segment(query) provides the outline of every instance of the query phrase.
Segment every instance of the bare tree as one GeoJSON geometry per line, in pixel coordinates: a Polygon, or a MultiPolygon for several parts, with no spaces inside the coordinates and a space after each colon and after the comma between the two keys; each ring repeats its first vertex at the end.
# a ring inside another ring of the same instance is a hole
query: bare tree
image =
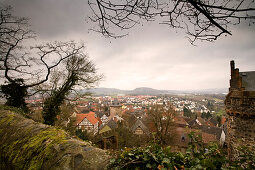
{"type": "Polygon", "coordinates": [[[35,37],[35,34],[29,28],[28,21],[26,18],[22,18],[16,17],[11,15],[11,7],[2,8],[1,6],[0,11],[0,62],[1,78],[5,77],[8,81],[12,82],[13,80],[10,76],[11,72],[15,72],[23,74],[27,74],[26,73],[23,68],[29,67],[29,63],[28,53],[22,43],[26,40],[30,39],[35,37]]]}
{"type": "Polygon", "coordinates": [[[28,88],[36,86],[45,82],[48,80],[52,69],[56,67],[63,61],[79,53],[84,48],[84,44],[77,44],[73,42],[55,42],[28,48],[24,45],[26,41],[35,38],[35,34],[29,29],[28,20],[25,18],[16,17],[11,14],[11,7],[4,8],[0,7],[0,74],[1,78],[7,82],[5,84],[1,85],[1,89],[7,99],[7,104],[16,107],[20,107],[26,109],[25,99],[24,99],[27,95],[27,90],[28,88]]]}
{"type": "Polygon", "coordinates": [[[98,75],[96,71],[95,65],[89,60],[87,55],[82,53],[82,51],[81,52],[69,58],[63,62],[63,66],[61,70],[56,71],[52,76],[51,85],[49,85],[50,89],[49,97],[45,100],[43,108],[43,117],[46,124],[54,125],[54,123],[56,120],[56,116],[60,114],[61,110],[60,111],[60,106],[62,105],[68,94],[78,86],[84,88],[92,87],[97,82],[102,79],[102,75],[98,75]]]}
{"type": "Polygon", "coordinates": [[[155,127],[156,132],[156,136],[157,140],[160,144],[166,144],[170,141],[172,136],[173,136],[173,120],[175,113],[175,112],[171,106],[158,105],[154,105],[148,110],[148,114],[149,118],[153,123],[155,127]]]}
{"type": "Polygon", "coordinates": [[[118,31],[124,31],[129,29],[142,22],[143,20],[148,21],[154,21],[158,19],[160,24],[168,25],[168,27],[185,29],[192,44],[197,40],[213,41],[223,34],[228,35],[232,35],[229,26],[238,24],[243,20],[247,20],[249,25],[254,24],[255,14],[255,4],[254,0],[87,0],[93,12],[93,16],[90,17],[92,21],[97,23],[97,27],[91,29],[103,34],[103,35],[111,37],[121,37],[126,35],[128,33],[118,33],[118,31]]]}

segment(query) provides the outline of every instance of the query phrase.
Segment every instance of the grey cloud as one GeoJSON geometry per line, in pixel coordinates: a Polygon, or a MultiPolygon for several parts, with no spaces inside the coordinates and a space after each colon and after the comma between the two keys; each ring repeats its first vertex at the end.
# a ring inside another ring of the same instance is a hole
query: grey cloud
{"type": "Polygon", "coordinates": [[[125,89],[131,89],[141,86],[146,86],[161,89],[187,89],[224,88],[228,87],[229,79],[229,61],[235,58],[237,67],[241,70],[255,70],[255,42],[254,26],[249,27],[242,25],[233,27],[233,36],[221,37],[214,43],[201,42],[197,42],[197,47],[191,45],[185,37],[185,30],[177,30],[155,23],[145,23],[144,26],[138,26],[131,31],[129,36],[119,39],[106,39],[97,33],[91,32],[88,35],[88,29],[92,24],[85,21],[86,16],[90,14],[87,1],[77,0],[14,0],[8,1],[3,2],[12,4],[18,15],[30,17],[32,27],[38,32],[41,39],[46,40],[50,40],[61,39],[66,40],[70,39],[79,41],[83,39],[86,43],[88,53],[99,69],[99,72],[106,74],[106,79],[101,84],[101,86],[125,89]]]}
{"type": "Polygon", "coordinates": [[[67,0],[10,0],[8,1],[4,1],[4,3],[12,5],[16,14],[21,15],[25,17],[31,18],[30,22],[34,30],[39,33],[40,37],[48,37],[62,35],[67,34],[71,32],[86,32],[87,28],[85,20],[88,13],[89,7],[88,9],[87,1],[79,0],[71,0],[73,1],[67,0]]]}

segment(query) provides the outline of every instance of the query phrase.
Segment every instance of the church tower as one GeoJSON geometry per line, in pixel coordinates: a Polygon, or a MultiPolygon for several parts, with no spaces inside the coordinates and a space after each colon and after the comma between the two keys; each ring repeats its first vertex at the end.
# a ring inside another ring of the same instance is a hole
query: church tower
{"type": "Polygon", "coordinates": [[[122,115],[122,106],[119,102],[117,98],[116,98],[111,102],[113,103],[109,106],[110,108],[110,113],[109,120],[113,118],[113,117],[117,115],[121,117],[122,115]]]}

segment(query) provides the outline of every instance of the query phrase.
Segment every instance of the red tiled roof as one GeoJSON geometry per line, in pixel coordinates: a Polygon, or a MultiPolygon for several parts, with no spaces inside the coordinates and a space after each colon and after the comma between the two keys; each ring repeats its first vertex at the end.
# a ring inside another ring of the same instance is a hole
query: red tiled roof
{"type": "Polygon", "coordinates": [[[76,114],[76,123],[77,125],[81,123],[85,118],[92,124],[93,124],[93,125],[99,121],[95,116],[95,113],[94,112],[90,112],[87,114],[76,114]]]}

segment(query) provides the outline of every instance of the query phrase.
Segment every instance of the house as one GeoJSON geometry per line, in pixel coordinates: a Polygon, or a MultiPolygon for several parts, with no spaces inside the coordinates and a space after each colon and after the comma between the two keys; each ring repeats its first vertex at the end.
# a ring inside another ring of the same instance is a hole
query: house
{"type": "Polygon", "coordinates": [[[212,141],[216,142],[219,142],[222,134],[223,130],[222,128],[211,126],[203,125],[198,128],[202,131],[202,138],[205,143],[214,142],[212,141]]]}
{"type": "Polygon", "coordinates": [[[149,130],[148,129],[140,119],[137,119],[133,126],[132,125],[131,130],[134,134],[139,135],[145,135],[149,136],[150,134],[149,130]]]}
{"type": "Polygon", "coordinates": [[[96,134],[98,131],[98,129],[100,122],[97,117],[96,118],[95,112],[88,112],[90,113],[82,114],[76,114],[76,124],[77,128],[83,130],[81,131],[87,130],[89,132],[93,132],[91,133],[96,134]]]}
{"type": "Polygon", "coordinates": [[[188,135],[191,131],[191,129],[186,127],[185,124],[176,124],[175,127],[174,135],[173,133],[172,136],[171,143],[172,151],[178,151],[185,152],[188,147],[188,145],[190,141],[189,137],[188,136],[188,135]]]}
{"type": "Polygon", "coordinates": [[[182,116],[176,116],[173,118],[173,122],[176,124],[187,126],[189,125],[186,121],[182,116]]]}
{"type": "Polygon", "coordinates": [[[103,134],[104,133],[109,132],[117,128],[118,127],[117,123],[113,120],[111,120],[105,124],[102,124],[99,128],[99,134],[103,134]]]}
{"type": "Polygon", "coordinates": [[[105,111],[106,112],[99,112],[97,113],[97,117],[99,117],[102,122],[103,126],[105,124],[109,121],[109,112],[105,111]]]}
{"type": "Polygon", "coordinates": [[[218,121],[213,118],[210,118],[206,123],[206,125],[211,126],[218,126],[218,121]]]}
{"type": "Polygon", "coordinates": [[[206,123],[204,119],[200,117],[198,117],[197,116],[196,121],[201,127],[201,125],[205,125],[205,123],[206,123]]]}
{"type": "Polygon", "coordinates": [[[101,120],[103,125],[107,123],[108,121],[108,116],[105,115],[107,114],[103,114],[103,117],[102,115],[101,120]]]}
{"type": "Polygon", "coordinates": [[[222,128],[214,127],[209,126],[204,124],[205,121],[201,118],[199,117],[195,119],[192,119],[184,117],[179,117],[177,116],[174,118],[175,130],[172,136],[172,148],[174,151],[178,151],[185,152],[185,151],[188,147],[190,140],[188,136],[189,133],[194,132],[198,135],[201,135],[202,139],[204,143],[215,142],[224,142],[225,140],[224,135],[225,133],[222,128]]]}

